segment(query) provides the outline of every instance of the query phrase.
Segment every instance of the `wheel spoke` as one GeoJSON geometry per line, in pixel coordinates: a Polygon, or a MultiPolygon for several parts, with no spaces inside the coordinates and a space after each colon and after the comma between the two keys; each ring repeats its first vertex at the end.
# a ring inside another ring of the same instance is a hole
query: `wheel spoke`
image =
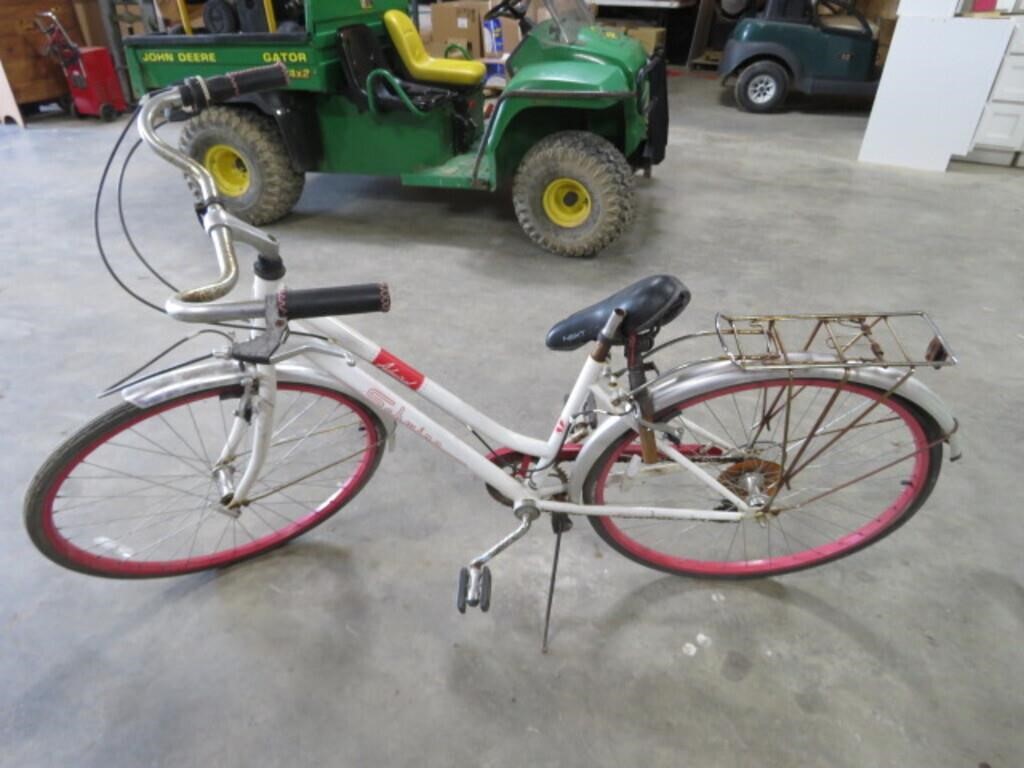
{"type": "MultiPolygon", "coordinates": [[[[172,426],[162,414],[157,414],[160,420],[178,439],[201,464],[204,460],[176,429],[172,426]]],[[[206,462],[205,466],[209,466],[209,462],[206,462]]]]}
{"type": "Polygon", "coordinates": [[[321,467],[295,479],[287,482],[270,490],[262,494],[248,499],[249,502],[258,501],[279,492],[284,488],[288,488],[309,478],[322,473],[327,470],[352,460],[365,452],[361,449],[321,467]]]}
{"type": "MultiPolygon", "coordinates": [[[[84,465],[105,470],[123,476],[121,478],[139,481],[155,487],[159,487],[178,492],[184,492],[180,489],[175,487],[170,484],[151,480],[146,477],[142,477],[123,472],[111,467],[106,467],[86,461],[80,462],[84,465]]],[[[194,494],[186,494],[189,495],[196,495],[194,494]]]]}
{"type": "Polygon", "coordinates": [[[207,451],[198,425],[196,421],[193,409],[191,404],[188,404],[188,408],[190,419],[194,429],[202,451],[203,456],[207,466],[212,466],[213,463],[210,459],[209,453],[207,451]]]}
{"type": "MultiPolygon", "coordinates": [[[[201,459],[183,456],[168,449],[153,438],[142,433],[133,427],[125,432],[123,436],[133,435],[153,446],[157,454],[162,454],[186,464],[192,469],[204,469],[207,465],[204,464],[201,459]]],[[[128,445],[117,442],[110,442],[106,445],[113,445],[120,447],[131,449],[142,450],[128,445]]]]}

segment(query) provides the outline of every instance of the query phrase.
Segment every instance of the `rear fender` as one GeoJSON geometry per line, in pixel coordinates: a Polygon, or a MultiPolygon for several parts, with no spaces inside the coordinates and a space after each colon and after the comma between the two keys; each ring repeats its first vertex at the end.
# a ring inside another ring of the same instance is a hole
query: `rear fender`
{"type": "MultiPolygon", "coordinates": [[[[247,369],[236,361],[212,359],[167,372],[125,388],[121,393],[125,400],[140,408],[147,408],[210,388],[242,385],[255,378],[252,369],[247,369]]],[[[393,445],[396,423],[392,417],[332,377],[308,367],[286,363],[275,365],[279,383],[293,383],[317,386],[341,392],[376,415],[385,428],[389,445],[393,445]]]]}
{"type": "MultiPolygon", "coordinates": [[[[672,404],[706,394],[717,389],[740,384],[776,379],[785,376],[784,370],[744,371],[729,361],[713,361],[696,365],[653,385],[650,391],[653,399],[655,412],[659,412],[672,404]]],[[[570,499],[580,504],[583,499],[583,487],[593,465],[613,443],[636,426],[632,414],[609,419],[602,423],[583,447],[574,465],[569,484],[570,499]]],[[[957,421],[943,401],[918,379],[912,377],[899,386],[898,394],[928,414],[947,437],[948,457],[952,462],[962,457],[957,421]]],[[[851,370],[848,376],[850,382],[887,390],[895,386],[905,373],[903,369],[860,368],[851,370]]],[[[844,368],[813,368],[808,373],[817,378],[840,382],[847,374],[844,368]]]]}

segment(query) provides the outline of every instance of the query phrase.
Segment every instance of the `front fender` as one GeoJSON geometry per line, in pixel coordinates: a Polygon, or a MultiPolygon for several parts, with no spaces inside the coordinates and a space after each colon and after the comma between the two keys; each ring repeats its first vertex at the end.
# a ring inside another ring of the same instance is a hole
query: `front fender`
{"type": "MultiPolygon", "coordinates": [[[[241,385],[254,374],[236,361],[217,359],[209,359],[155,376],[125,388],[121,393],[124,399],[140,408],[145,408],[210,388],[241,385]]],[[[389,445],[393,442],[396,424],[392,417],[332,377],[311,368],[295,364],[283,363],[276,366],[278,381],[317,386],[341,392],[375,414],[384,426],[387,432],[389,445]]]]}
{"type": "MultiPolygon", "coordinates": [[[[654,384],[651,389],[655,412],[659,412],[675,403],[706,394],[717,389],[744,383],[777,379],[786,375],[785,370],[744,371],[730,361],[712,361],[693,366],[685,371],[654,384]]],[[[593,465],[610,446],[635,426],[633,416],[622,416],[606,420],[583,446],[575,462],[569,484],[570,499],[582,504],[584,483],[593,465]]],[[[954,461],[961,457],[961,449],[956,420],[944,402],[924,384],[915,378],[910,378],[899,387],[897,394],[918,407],[933,418],[947,438],[949,460],[954,461]]],[[[849,377],[850,382],[887,390],[895,386],[904,373],[904,369],[858,368],[850,370],[849,377]]],[[[848,373],[841,367],[812,368],[807,375],[840,382],[848,373]]]]}
{"type": "Polygon", "coordinates": [[[776,59],[783,62],[792,75],[792,81],[795,87],[802,81],[803,74],[800,61],[786,46],[770,42],[761,42],[741,40],[733,38],[727,41],[717,72],[721,82],[725,82],[728,78],[736,74],[749,62],[759,59],[776,59]]]}
{"type": "Polygon", "coordinates": [[[529,147],[546,133],[569,129],[573,124],[566,113],[570,111],[591,116],[614,111],[616,116],[614,134],[606,137],[628,157],[644,138],[645,124],[643,116],[637,111],[635,88],[619,68],[578,61],[560,61],[525,66],[518,70],[501,96],[494,114],[486,130],[482,152],[488,159],[492,185],[501,183],[503,179],[497,156],[511,154],[517,162],[529,147]],[[546,121],[534,119],[525,112],[540,109],[551,118],[546,121]],[[521,114],[524,120],[516,120],[521,114]]]}
{"type": "Polygon", "coordinates": [[[584,93],[629,91],[633,87],[620,68],[605,65],[601,62],[571,61],[549,61],[524,66],[516,70],[515,74],[508,84],[506,90],[512,92],[519,90],[537,90],[570,91],[584,93]]]}

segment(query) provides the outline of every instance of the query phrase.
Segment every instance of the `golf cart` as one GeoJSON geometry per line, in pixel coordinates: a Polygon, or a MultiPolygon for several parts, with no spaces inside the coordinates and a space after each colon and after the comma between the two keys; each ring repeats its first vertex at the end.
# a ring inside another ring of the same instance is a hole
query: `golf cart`
{"type": "Polygon", "coordinates": [[[523,230],[539,245],[557,254],[590,256],[615,240],[633,217],[634,174],[664,159],[668,118],[664,60],[659,54],[648,58],[637,40],[598,27],[583,0],[544,0],[552,18],[534,25],[525,12],[530,0],[501,0],[486,16],[515,18],[525,37],[507,61],[508,84],[485,120],[484,64],[476,60],[430,56],[406,11],[406,0],[304,0],[304,24],[289,26],[289,32],[150,35],[125,40],[132,85],[140,93],[167,86],[193,75],[214,75],[245,67],[283,62],[291,80],[288,89],[240,98],[187,120],[180,141],[189,154],[209,169],[229,210],[255,224],[265,224],[286,215],[300,198],[306,172],[398,175],[405,185],[493,190],[512,185],[514,208],[523,230]]]}
{"type": "Polygon", "coordinates": [[[765,114],[780,108],[791,90],[811,95],[824,94],[872,97],[877,90],[880,74],[875,62],[878,48],[878,27],[867,20],[856,8],[853,0],[767,0],[763,11],[738,23],[725,47],[718,71],[724,86],[735,77],[735,99],[741,110],[765,114]]]}

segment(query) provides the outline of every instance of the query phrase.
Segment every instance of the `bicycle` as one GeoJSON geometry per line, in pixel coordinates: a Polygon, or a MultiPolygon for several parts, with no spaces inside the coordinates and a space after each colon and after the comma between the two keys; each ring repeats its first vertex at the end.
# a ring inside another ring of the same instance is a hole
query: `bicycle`
{"type": "Polygon", "coordinates": [[[541,514],[549,514],[557,538],[548,599],[548,617],[561,534],[583,515],[609,546],[642,565],[670,573],[715,578],[756,578],[822,565],[873,544],[905,523],[925,503],[937,480],[946,444],[951,461],[961,457],[956,418],[914,373],[957,363],[938,328],[924,312],[717,316],[714,329],[655,344],[658,333],[687,307],[691,294],[678,279],[664,274],[646,278],[554,325],[547,346],[557,350],[591,349],[547,439],[525,436],[498,423],[339,319],[342,315],[389,311],[390,295],[385,283],[297,290],[283,287],[285,270],[275,238],[225,212],[206,169],[158,137],[155,124],[168,111],[195,115],[211,104],[287,82],[283,67],[270,67],[185,83],[146,97],[135,122],[142,140],[183,173],[198,193],[197,212],[214,248],[221,275],[209,285],[177,293],[165,302],[169,316],[188,323],[249,321],[249,335],[202,360],[168,368],[115,387],[125,401],[91,422],[57,449],[38,471],[26,495],[25,521],[33,543],[52,561],[82,573],[121,578],[168,576],[227,566],[276,548],[322,523],[354,498],[370,479],[400,424],[480,477],[496,499],[513,508],[516,528],[460,570],[457,610],[491,605],[490,561],[527,533],[541,514]],[[461,423],[493,449],[484,455],[365,369],[369,364],[461,423]],[[256,249],[252,300],[221,301],[239,281],[236,242],[256,249]],[[657,366],[668,348],[704,339],[721,351],[662,371],[657,366]],[[914,334],[926,341],[923,355],[909,353],[914,334]],[[623,367],[611,365],[622,350],[623,367]]]}

